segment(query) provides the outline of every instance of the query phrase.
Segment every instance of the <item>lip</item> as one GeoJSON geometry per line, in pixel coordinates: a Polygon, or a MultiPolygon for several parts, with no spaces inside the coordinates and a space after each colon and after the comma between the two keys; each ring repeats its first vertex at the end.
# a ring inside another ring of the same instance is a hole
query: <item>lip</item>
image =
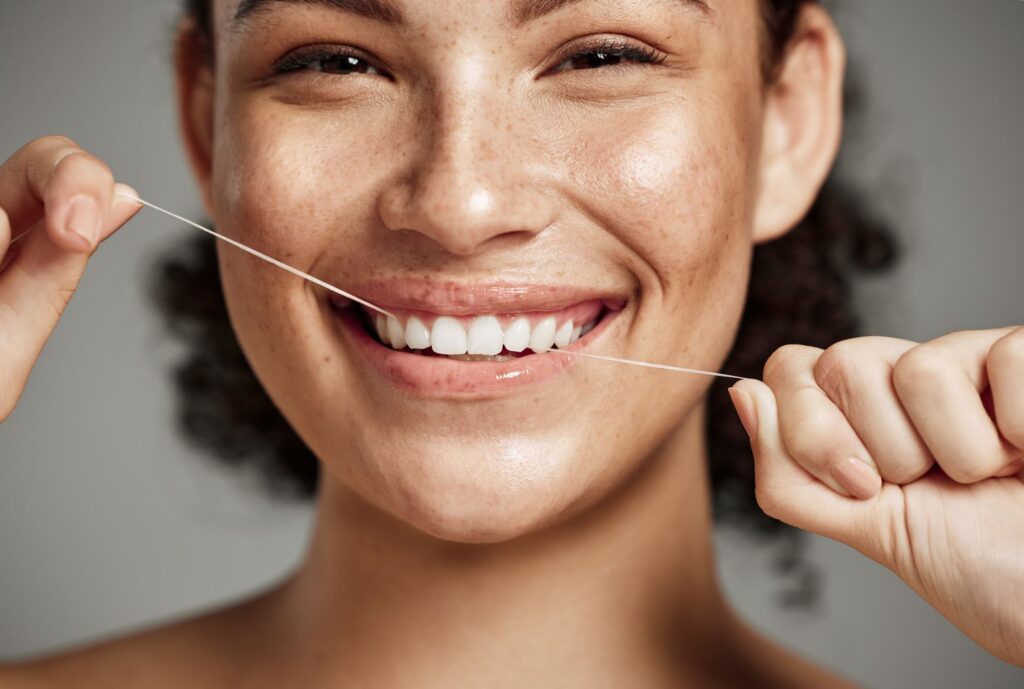
{"type": "MultiPolygon", "coordinates": [[[[424,398],[472,400],[499,397],[555,380],[574,366],[579,358],[554,352],[531,354],[502,362],[480,361],[462,361],[395,350],[380,343],[369,334],[363,324],[358,307],[330,295],[327,299],[331,320],[338,325],[339,333],[379,376],[405,392],[424,398]]],[[[605,336],[626,303],[623,296],[567,287],[545,287],[494,285],[464,287],[449,283],[435,283],[398,281],[373,289],[351,290],[378,306],[404,311],[426,311],[440,315],[524,314],[565,309],[579,302],[601,299],[612,305],[594,329],[578,341],[560,351],[584,351],[605,336]]]]}
{"type": "Polygon", "coordinates": [[[403,278],[394,280],[370,282],[348,286],[353,293],[382,308],[410,311],[427,311],[438,315],[467,316],[488,314],[499,315],[560,310],[584,301],[598,299],[624,305],[626,298],[621,291],[566,286],[513,284],[509,283],[485,284],[472,284],[424,279],[403,278]]]}

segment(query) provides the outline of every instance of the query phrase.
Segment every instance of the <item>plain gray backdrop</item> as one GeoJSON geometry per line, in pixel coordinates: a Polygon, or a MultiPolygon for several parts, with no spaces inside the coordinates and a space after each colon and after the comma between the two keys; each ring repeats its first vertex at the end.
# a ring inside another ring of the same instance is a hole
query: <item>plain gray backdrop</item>
{"type": "MultiPolygon", "coordinates": [[[[0,660],[47,653],[188,614],[244,595],[284,576],[301,555],[310,519],[306,506],[276,504],[190,451],[175,435],[167,365],[176,351],[163,337],[143,289],[155,255],[190,231],[145,209],[140,216],[99,251],[65,318],[39,361],[20,405],[0,430],[0,660]]],[[[996,327],[1024,322],[1024,222],[1024,89],[1024,3],[1014,0],[847,0],[838,16],[870,98],[860,144],[844,153],[848,168],[900,230],[908,253],[899,271],[865,284],[861,292],[869,332],[922,340],[956,329],[996,327]]],[[[172,0],[2,0],[0,14],[0,160],[40,134],[66,133],[100,156],[148,199],[190,216],[201,208],[178,143],[167,54],[178,4],[172,0]]],[[[740,536],[723,532],[719,537],[721,573],[731,599],[745,616],[780,642],[871,687],[1024,687],[1024,671],[999,662],[978,649],[887,571],[840,545],[814,538],[809,555],[825,574],[822,602],[812,611],[786,611],[775,602],[780,583],[768,567],[769,551],[740,536]]]]}

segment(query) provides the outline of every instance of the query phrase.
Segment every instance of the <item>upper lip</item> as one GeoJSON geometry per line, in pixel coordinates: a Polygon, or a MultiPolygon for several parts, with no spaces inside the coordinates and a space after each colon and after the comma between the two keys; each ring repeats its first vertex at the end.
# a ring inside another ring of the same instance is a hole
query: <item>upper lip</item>
{"type": "Polygon", "coordinates": [[[385,309],[425,311],[440,315],[465,316],[484,314],[495,315],[559,310],[587,300],[602,299],[621,306],[626,300],[626,294],[621,290],[566,285],[507,283],[478,283],[416,278],[397,278],[349,285],[348,289],[355,295],[385,309]]]}

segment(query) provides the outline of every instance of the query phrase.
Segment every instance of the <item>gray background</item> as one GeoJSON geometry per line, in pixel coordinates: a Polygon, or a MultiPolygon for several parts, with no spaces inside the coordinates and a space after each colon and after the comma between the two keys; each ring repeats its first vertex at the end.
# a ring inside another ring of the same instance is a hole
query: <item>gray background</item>
{"type": "MultiPolygon", "coordinates": [[[[282,576],[300,557],[309,523],[307,508],[273,503],[196,456],[175,437],[171,421],[172,399],[165,368],[175,351],[161,336],[142,289],[151,258],[187,231],[150,211],[146,211],[99,252],[66,317],[39,362],[21,404],[0,430],[0,660],[44,653],[187,614],[241,596],[282,576]]],[[[1019,129],[1024,109],[1024,4],[1015,0],[848,0],[838,16],[867,83],[870,101],[864,144],[846,156],[847,164],[902,232],[909,252],[899,272],[866,285],[862,293],[873,332],[922,340],[958,328],[1002,326],[1023,321],[1022,295],[1024,139],[1019,129]]],[[[172,106],[168,37],[177,11],[174,0],[2,0],[0,16],[0,160],[34,136],[67,133],[111,163],[116,173],[152,201],[187,214],[198,214],[199,204],[179,147],[172,106]]],[[[990,658],[958,633],[889,573],[840,545],[815,539],[810,554],[826,573],[825,596],[816,612],[786,612],[774,602],[779,583],[768,570],[768,551],[732,533],[720,534],[721,570],[729,594],[744,615],[783,643],[872,687],[1024,687],[1024,672],[990,658]]]]}

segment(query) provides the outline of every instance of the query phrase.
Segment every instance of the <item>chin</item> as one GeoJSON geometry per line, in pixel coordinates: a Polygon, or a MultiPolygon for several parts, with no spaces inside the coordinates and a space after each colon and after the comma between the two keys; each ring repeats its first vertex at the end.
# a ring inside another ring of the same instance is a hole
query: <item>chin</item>
{"type": "Polygon", "coordinates": [[[365,499],[417,530],[444,541],[469,544],[491,544],[510,541],[538,531],[566,517],[588,491],[587,484],[573,477],[588,475],[576,469],[581,453],[572,451],[565,443],[540,442],[534,438],[505,440],[501,447],[485,449],[470,444],[435,444],[433,452],[415,452],[410,456],[388,453],[374,465],[382,475],[372,485],[387,486],[383,491],[362,491],[365,499]]]}

